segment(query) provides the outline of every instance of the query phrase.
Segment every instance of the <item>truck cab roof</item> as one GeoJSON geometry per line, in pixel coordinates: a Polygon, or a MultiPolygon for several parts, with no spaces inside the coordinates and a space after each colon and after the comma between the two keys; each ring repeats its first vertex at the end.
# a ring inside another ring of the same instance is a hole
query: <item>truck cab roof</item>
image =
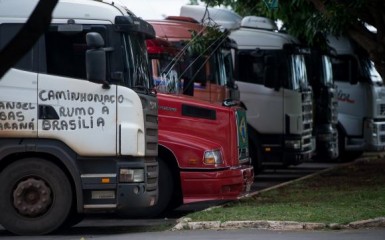
{"type": "Polygon", "coordinates": [[[238,49],[242,50],[243,49],[248,49],[252,48],[255,49],[256,47],[266,49],[282,49],[284,44],[292,43],[293,44],[297,44],[299,43],[297,39],[287,34],[277,32],[258,29],[241,27],[241,28],[231,32],[230,37],[236,41],[238,45],[238,49]]]}
{"type": "MultiPolygon", "coordinates": [[[[134,16],[134,14],[128,10],[125,6],[117,1],[106,0],[96,1],[90,0],[86,1],[82,0],[60,0],[53,11],[52,18],[54,21],[58,21],[58,19],[62,19],[66,21],[69,19],[78,19],[95,20],[95,19],[108,21],[112,23],[114,22],[117,15],[129,15],[134,16]]],[[[26,22],[32,12],[40,0],[31,0],[27,1],[23,0],[2,0],[0,3],[0,16],[2,16],[3,22],[7,22],[7,19],[12,19],[12,22],[26,22]]]]}
{"type": "Polygon", "coordinates": [[[154,28],[156,32],[157,37],[163,38],[171,42],[179,41],[184,40],[191,40],[191,31],[200,32],[204,30],[204,26],[203,26],[197,22],[193,22],[189,20],[170,18],[162,20],[147,20],[154,28]]]}

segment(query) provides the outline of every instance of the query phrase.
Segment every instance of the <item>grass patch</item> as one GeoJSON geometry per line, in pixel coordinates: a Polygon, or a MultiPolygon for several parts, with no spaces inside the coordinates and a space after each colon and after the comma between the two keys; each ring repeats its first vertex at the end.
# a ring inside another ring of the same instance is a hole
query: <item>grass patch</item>
{"type": "Polygon", "coordinates": [[[372,159],[365,161],[361,161],[326,172],[311,178],[304,179],[271,191],[264,192],[252,197],[229,203],[222,207],[190,214],[186,217],[192,218],[193,221],[217,221],[264,220],[291,221],[334,223],[345,224],[354,221],[367,219],[385,216],[385,159],[372,159]]]}

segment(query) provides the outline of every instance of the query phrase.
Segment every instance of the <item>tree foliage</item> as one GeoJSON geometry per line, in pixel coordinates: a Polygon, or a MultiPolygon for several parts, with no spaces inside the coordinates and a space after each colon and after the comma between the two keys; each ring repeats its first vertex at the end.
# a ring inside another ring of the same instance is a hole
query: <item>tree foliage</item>
{"type": "Polygon", "coordinates": [[[189,52],[193,55],[208,55],[222,44],[223,44],[224,39],[228,36],[228,32],[223,32],[220,30],[218,25],[214,25],[210,26],[206,26],[204,31],[201,32],[191,31],[191,40],[189,40],[187,44],[189,45],[189,52]]]}
{"type": "Polygon", "coordinates": [[[279,19],[283,21],[289,33],[301,39],[304,39],[310,45],[318,45],[326,40],[319,37],[327,34],[340,35],[345,35],[349,37],[365,50],[369,57],[375,64],[383,79],[385,78],[385,1],[381,0],[280,0],[278,9],[268,9],[263,0],[202,0],[210,6],[216,6],[220,5],[231,6],[236,12],[242,16],[251,15],[256,15],[269,17],[273,19],[279,19]],[[372,25],[377,31],[371,31],[365,26],[372,25]]]}

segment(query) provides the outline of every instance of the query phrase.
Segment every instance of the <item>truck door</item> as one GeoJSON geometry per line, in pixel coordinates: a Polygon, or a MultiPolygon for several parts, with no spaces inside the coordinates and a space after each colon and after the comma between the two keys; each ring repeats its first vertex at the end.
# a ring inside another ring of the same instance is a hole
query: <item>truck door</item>
{"type": "Polygon", "coordinates": [[[357,83],[353,84],[352,77],[358,78],[359,72],[357,71],[358,67],[357,62],[353,57],[345,56],[333,59],[333,76],[337,86],[338,108],[338,119],[343,125],[349,135],[359,136],[363,136],[362,128],[363,126],[364,116],[367,116],[367,112],[370,107],[369,103],[367,102],[370,97],[368,94],[369,86],[368,82],[357,81],[357,83]]]}
{"type": "MultiPolygon", "coordinates": [[[[36,100],[37,84],[36,62],[34,58],[38,49],[34,47],[11,69],[0,79],[0,131],[3,137],[28,137],[32,138],[37,136],[37,104],[36,100]]],[[[0,25],[0,49],[3,49],[22,27],[22,24],[4,23],[0,25]]]]}
{"type": "Polygon", "coordinates": [[[93,31],[98,32],[105,38],[103,28],[84,27],[87,31],[83,29],[83,25],[77,25],[76,31],[63,31],[60,25],[52,26],[43,38],[44,47],[41,53],[45,61],[45,65],[38,77],[39,82],[38,91],[39,117],[39,138],[59,139],[68,145],[80,155],[85,156],[91,156],[116,155],[117,148],[116,123],[116,108],[117,102],[115,85],[111,85],[109,89],[102,88],[101,84],[93,83],[88,81],[86,75],[86,70],[85,55],[87,48],[85,36],[87,32],[93,31]],[[91,148],[84,146],[94,146],[91,148]]]}

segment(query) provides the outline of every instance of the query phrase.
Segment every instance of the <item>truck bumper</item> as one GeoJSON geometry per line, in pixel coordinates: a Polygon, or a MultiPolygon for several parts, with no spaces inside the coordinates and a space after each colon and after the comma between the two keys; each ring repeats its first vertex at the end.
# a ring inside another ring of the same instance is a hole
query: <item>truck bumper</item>
{"type": "Polygon", "coordinates": [[[311,160],[314,154],[314,151],[309,151],[305,152],[285,152],[283,158],[283,165],[297,165],[301,163],[306,162],[311,160]]]}
{"type": "Polygon", "coordinates": [[[309,133],[302,135],[273,135],[265,136],[262,142],[261,146],[261,150],[263,162],[262,163],[264,167],[271,168],[292,165],[297,165],[303,162],[311,160],[315,152],[316,142],[315,138],[309,133]]]}
{"type": "Polygon", "coordinates": [[[381,151],[385,150],[385,122],[383,119],[379,120],[371,119],[366,119],[364,122],[364,138],[366,143],[365,150],[372,151],[381,151]]]}
{"type": "Polygon", "coordinates": [[[109,212],[118,214],[127,217],[134,216],[144,211],[146,207],[152,206],[157,203],[158,195],[158,163],[153,157],[153,160],[144,161],[136,159],[136,161],[117,161],[115,166],[117,174],[82,174],[83,196],[83,207],[85,213],[104,213],[109,212]],[[143,177],[137,182],[126,182],[125,177],[128,176],[119,174],[122,169],[135,169],[139,170],[143,169],[143,177]]]}
{"type": "Polygon", "coordinates": [[[320,157],[330,159],[337,159],[339,155],[338,140],[338,134],[337,130],[334,129],[330,127],[331,128],[326,128],[322,129],[316,133],[316,153],[317,157],[320,157]]]}
{"type": "Polygon", "coordinates": [[[146,207],[152,206],[156,203],[158,195],[158,190],[152,191],[146,191],[144,184],[132,185],[126,185],[122,184],[118,186],[118,204],[115,212],[119,214],[124,216],[129,217],[130,215],[135,216],[145,210],[146,207]]]}
{"type": "Polygon", "coordinates": [[[203,171],[199,172],[195,171],[191,172],[181,172],[181,177],[183,197],[183,201],[185,204],[189,203],[214,200],[236,200],[248,195],[254,180],[254,172],[252,166],[239,166],[241,167],[217,171],[203,171]]]}

